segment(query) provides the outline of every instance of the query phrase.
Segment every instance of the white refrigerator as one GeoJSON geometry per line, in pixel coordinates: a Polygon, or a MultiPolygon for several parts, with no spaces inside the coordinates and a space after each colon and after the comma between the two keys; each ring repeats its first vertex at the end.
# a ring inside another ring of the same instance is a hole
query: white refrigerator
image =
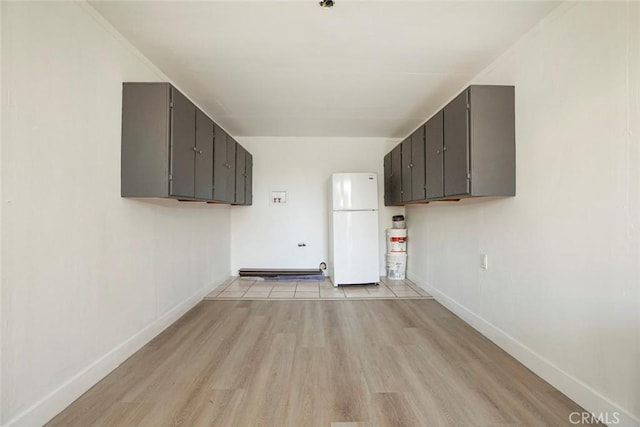
{"type": "Polygon", "coordinates": [[[340,173],[331,175],[329,194],[330,198],[330,223],[329,272],[333,286],[372,283],[379,283],[378,196],[378,183],[376,173],[340,173]]]}

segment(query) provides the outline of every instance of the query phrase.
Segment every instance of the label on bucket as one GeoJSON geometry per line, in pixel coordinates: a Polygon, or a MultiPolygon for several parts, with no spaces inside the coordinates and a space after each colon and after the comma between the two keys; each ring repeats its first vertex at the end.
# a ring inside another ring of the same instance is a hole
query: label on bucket
{"type": "Polygon", "coordinates": [[[390,237],[388,240],[388,252],[406,252],[406,246],[407,238],[405,237],[390,237]]]}
{"type": "Polygon", "coordinates": [[[399,253],[406,252],[407,233],[407,229],[387,229],[386,237],[387,247],[387,252],[394,253],[399,253]]]}

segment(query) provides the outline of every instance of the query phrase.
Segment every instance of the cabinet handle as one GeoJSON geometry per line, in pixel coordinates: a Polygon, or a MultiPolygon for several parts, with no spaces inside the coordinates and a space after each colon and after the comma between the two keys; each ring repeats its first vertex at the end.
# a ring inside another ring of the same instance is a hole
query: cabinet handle
{"type": "Polygon", "coordinates": [[[438,149],[437,151],[436,149],[436,154],[440,154],[441,152],[442,151],[438,149]]]}
{"type": "Polygon", "coordinates": [[[443,150],[443,152],[447,150],[447,147],[443,147],[442,152],[443,150]]]}
{"type": "Polygon", "coordinates": [[[203,150],[197,150],[198,155],[199,154],[203,154],[203,150]]]}

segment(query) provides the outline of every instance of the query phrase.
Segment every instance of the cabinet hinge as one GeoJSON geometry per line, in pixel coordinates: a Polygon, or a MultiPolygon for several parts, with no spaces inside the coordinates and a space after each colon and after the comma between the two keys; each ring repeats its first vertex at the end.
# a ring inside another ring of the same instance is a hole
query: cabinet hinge
{"type": "Polygon", "coordinates": [[[171,181],[172,181],[172,176],[170,173],[168,176],[168,180],[171,181]]]}
{"type": "Polygon", "coordinates": [[[466,109],[469,110],[470,110],[470,105],[468,102],[466,105],[466,109]]]}
{"type": "Polygon", "coordinates": [[[174,107],[174,103],[172,102],[169,103],[169,108],[173,108],[174,107]]]}
{"type": "Polygon", "coordinates": [[[469,173],[467,173],[467,180],[470,180],[471,178],[471,174],[469,173]]]}

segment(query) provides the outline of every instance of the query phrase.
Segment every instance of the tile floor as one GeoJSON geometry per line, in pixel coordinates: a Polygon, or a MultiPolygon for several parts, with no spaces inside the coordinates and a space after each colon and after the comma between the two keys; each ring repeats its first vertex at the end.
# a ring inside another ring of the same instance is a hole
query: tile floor
{"type": "Polygon", "coordinates": [[[342,286],[335,289],[328,279],[321,281],[271,281],[245,277],[233,277],[207,295],[204,299],[272,299],[300,299],[304,300],[331,299],[337,300],[344,299],[398,299],[402,298],[419,299],[433,298],[419,287],[408,280],[390,280],[385,277],[381,277],[380,285],[364,285],[342,286]]]}

